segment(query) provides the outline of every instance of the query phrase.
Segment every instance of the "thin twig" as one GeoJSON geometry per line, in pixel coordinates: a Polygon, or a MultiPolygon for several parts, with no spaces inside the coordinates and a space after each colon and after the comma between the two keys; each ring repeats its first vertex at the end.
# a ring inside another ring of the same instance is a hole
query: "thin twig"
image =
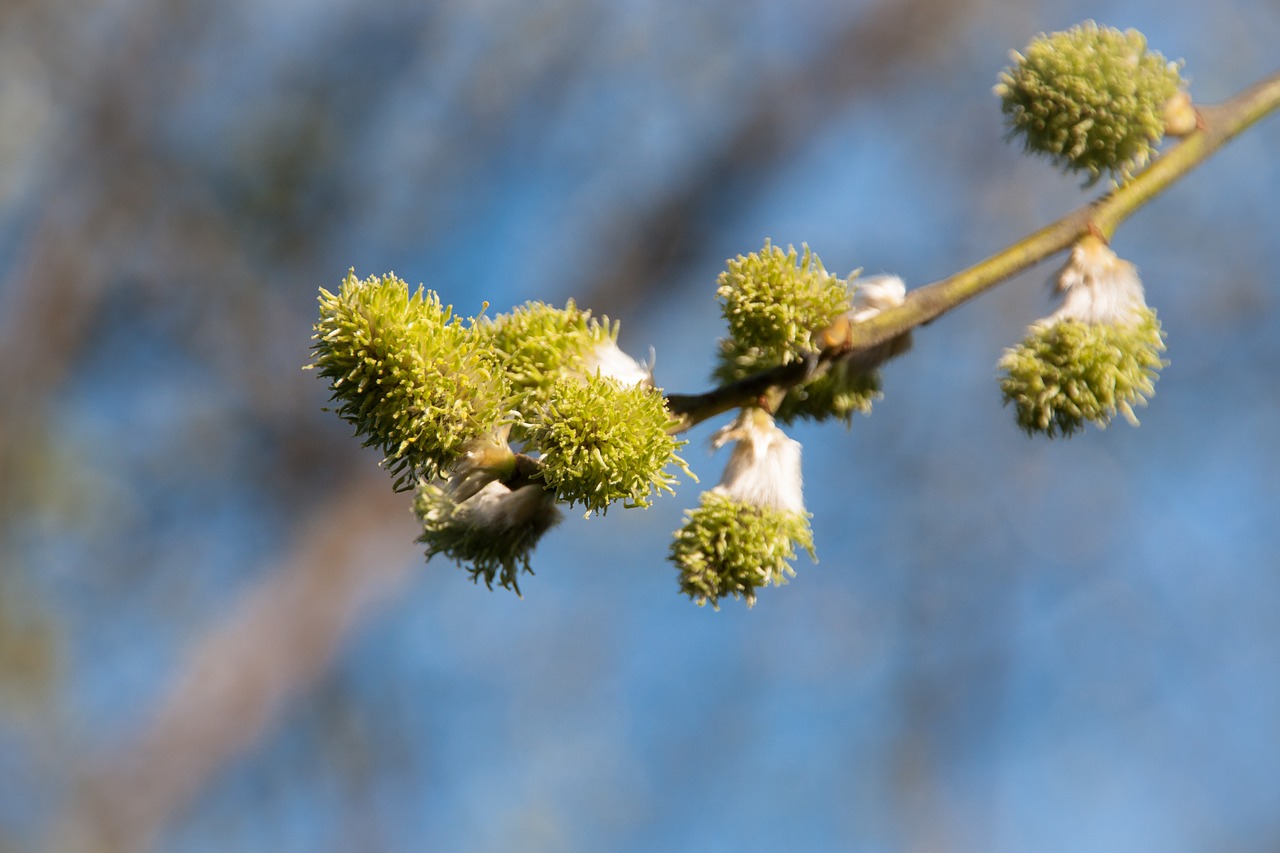
{"type": "Polygon", "coordinates": [[[670,410],[677,419],[672,432],[682,432],[707,419],[736,408],[753,404],[773,389],[788,389],[808,381],[838,359],[859,358],[899,338],[1065,249],[1090,232],[1109,239],[1122,221],[1208,158],[1232,138],[1280,106],[1280,72],[1275,73],[1223,103],[1199,108],[1199,128],[1157,159],[1139,175],[1099,199],[1068,214],[980,262],[949,277],[909,292],[902,304],[859,323],[826,330],[818,336],[824,347],[817,353],[805,354],[803,360],[762,372],[699,395],[672,394],[667,397],[670,410]]]}

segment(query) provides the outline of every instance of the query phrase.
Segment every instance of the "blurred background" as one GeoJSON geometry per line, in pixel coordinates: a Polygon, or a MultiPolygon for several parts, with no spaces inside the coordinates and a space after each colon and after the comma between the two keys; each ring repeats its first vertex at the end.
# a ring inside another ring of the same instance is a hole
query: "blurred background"
{"type": "MultiPolygon", "coordinates": [[[[725,259],[763,245],[808,242],[832,271],[896,272],[914,287],[956,271],[1086,201],[1077,181],[1007,145],[992,87],[1011,47],[1086,19],[1145,31],[1153,48],[1185,62],[1197,101],[1219,101],[1280,66],[1280,9],[1273,0],[1077,2],[938,0],[415,2],[408,0],[4,0],[0,15],[0,851],[1272,851],[1280,848],[1280,289],[1280,120],[1267,119],[1121,227],[1114,247],[1139,266],[1169,337],[1169,365],[1137,431],[1124,423],[1055,443],[1025,437],[1001,405],[994,362],[1050,304],[1047,264],[918,332],[914,351],[884,369],[887,397],[850,429],[799,427],[820,564],[801,558],[792,584],[712,612],[680,597],[666,543],[701,488],[691,483],[650,510],[570,517],[539,545],[523,598],[474,586],[447,562],[423,563],[409,502],[325,404],[324,385],[304,370],[318,287],[389,271],[438,291],[462,313],[570,298],[622,322],[622,347],[641,359],[655,349],[657,383],[674,392],[705,390],[719,322],[712,291],[725,259]]],[[[706,448],[712,422],[695,430],[685,454],[708,488],[724,461],[706,448]]]]}

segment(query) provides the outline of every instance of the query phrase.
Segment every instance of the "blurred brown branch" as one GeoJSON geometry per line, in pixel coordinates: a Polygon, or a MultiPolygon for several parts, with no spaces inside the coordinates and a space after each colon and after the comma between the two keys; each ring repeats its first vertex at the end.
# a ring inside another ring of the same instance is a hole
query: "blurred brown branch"
{"type": "Polygon", "coordinates": [[[223,765],[255,744],[274,723],[283,707],[322,677],[347,634],[404,582],[413,561],[414,522],[402,496],[392,492],[381,472],[371,467],[367,474],[354,476],[342,491],[314,507],[298,528],[291,551],[261,573],[263,580],[248,590],[227,616],[207,628],[185,654],[173,680],[133,742],[115,745],[88,768],[52,848],[67,851],[132,851],[145,849],[223,765]]]}
{"type": "Polygon", "coordinates": [[[976,0],[908,0],[901,2],[888,1],[877,4],[832,38],[822,52],[814,54],[808,63],[769,80],[716,147],[706,149],[688,179],[651,204],[622,220],[604,224],[607,262],[585,276],[577,301],[609,316],[624,317],[661,298],[664,290],[675,284],[670,273],[693,264],[711,232],[723,219],[732,199],[749,194],[758,176],[784,161],[811,138],[812,128],[854,100],[889,85],[898,73],[944,57],[952,33],[966,19],[976,0]]]}

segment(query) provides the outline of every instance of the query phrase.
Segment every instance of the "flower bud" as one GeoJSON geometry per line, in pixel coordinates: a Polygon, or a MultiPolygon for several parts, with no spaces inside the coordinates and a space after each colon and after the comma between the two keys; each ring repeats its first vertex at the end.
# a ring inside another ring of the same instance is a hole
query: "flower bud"
{"type": "Polygon", "coordinates": [[[1147,306],[1135,266],[1117,257],[1099,238],[1090,236],[1079,241],[1057,276],[1057,290],[1065,296],[1061,306],[1050,316],[1033,325],[1021,345],[1008,349],[1000,360],[1001,386],[1006,404],[1014,403],[1019,425],[1029,434],[1070,435],[1091,421],[1104,428],[1118,412],[1135,425],[1134,405],[1143,405],[1154,392],[1154,383],[1164,362],[1159,355],[1166,348],[1156,312],[1147,306]]]}
{"type": "Polygon", "coordinates": [[[1063,302],[1050,318],[1057,321],[1074,320],[1086,323],[1122,325],[1136,322],[1147,308],[1143,286],[1135,266],[1117,256],[1103,240],[1093,235],[1088,235],[1077,242],[1073,247],[1067,262],[1057,273],[1054,280],[1055,291],[1063,295],[1063,302]]]}
{"type": "Polygon", "coordinates": [[[338,415],[354,425],[367,446],[378,446],[385,455],[384,463],[397,477],[396,488],[405,487],[419,477],[432,477],[452,463],[468,441],[493,429],[501,416],[506,388],[502,378],[473,344],[469,332],[433,292],[419,289],[411,294],[405,282],[391,274],[359,281],[351,270],[336,295],[321,288],[319,321],[314,325],[312,365],[330,384],[338,415]]]}
{"type": "Polygon", "coordinates": [[[825,328],[850,307],[852,295],[848,283],[826,272],[818,258],[806,247],[800,257],[792,246],[785,251],[767,241],[762,251],[728,261],[725,272],[720,275],[717,293],[728,328],[728,337],[721,341],[714,378],[721,383],[737,381],[760,371],[799,360],[804,352],[814,350],[814,333],[825,328]]]}
{"type": "Polygon", "coordinates": [[[1035,38],[1022,53],[1011,53],[1014,65],[1003,72],[994,92],[1000,97],[1011,137],[1021,135],[1027,150],[1045,154],[1066,170],[1087,172],[1091,185],[1105,172],[1123,180],[1147,162],[1165,131],[1165,106],[1185,85],[1177,63],[1167,62],[1160,53],[1148,50],[1145,37],[1135,30],[1122,31],[1088,21],[1074,28],[1035,38]]]}
{"type": "Polygon", "coordinates": [[[1163,111],[1164,132],[1166,136],[1180,137],[1187,136],[1197,129],[1200,124],[1200,118],[1193,104],[1189,92],[1181,90],[1168,100],[1164,106],[1163,111]]]}
{"type": "Polygon", "coordinates": [[[492,432],[473,440],[464,446],[462,454],[449,471],[448,487],[451,497],[460,502],[472,496],[491,482],[498,480],[506,480],[514,474],[517,466],[517,459],[508,442],[511,424],[504,424],[492,432]]]}
{"type": "Polygon", "coordinates": [[[847,314],[852,322],[857,323],[875,316],[884,310],[902,305],[905,300],[906,287],[902,278],[896,275],[883,274],[858,278],[852,305],[847,314]]]}
{"type": "Polygon", "coordinates": [[[799,443],[786,436],[763,409],[746,409],[734,422],[713,435],[713,445],[719,447],[731,441],[736,442],[719,485],[703,495],[698,507],[686,512],[686,520],[671,544],[670,557],[679,570],[681,589],[701,606],[707,603],[718,609],[718,599],[728,596],[743,599],[752,606],[759,586],[783,584],[795,572],[791,565],[798,545],[814,557],[811,528],[803,503],[799,443]]]}
{"type": "Polygon", "coordinates": [[[592,347],[583,357],[583,370],[587,376],[598,375],[613,379],[623,386],[646,385],[653,386],[652,367],[639,362],[622,351],[613,338],[608,338],[592,347]]]}
{"type": "Polygon", "coordinates": [[[671,492],[676,478],[668,469],[671,464],[693,476],[676,452],[684,443],[667,432],[672,422],[661,390],[645,385],[622,385],[616,380],[602,376],[583,378],[563,376],[550,387],[546,402],[522,424],[530,447],[540,451],[542,478],[560,501],[584,505],[589,512],[604,512],[611,503],[621,500],[628,507],[649,506],[653,492],[671,492]]]}

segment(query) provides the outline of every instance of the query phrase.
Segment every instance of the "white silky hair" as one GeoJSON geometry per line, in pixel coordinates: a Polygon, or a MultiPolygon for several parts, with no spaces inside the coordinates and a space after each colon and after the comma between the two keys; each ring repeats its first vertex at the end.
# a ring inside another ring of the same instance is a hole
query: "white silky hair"
{"type": "Polygon", "coordinates": [[[591,350],[584,359],[584,367],[588,375],[599,375],[611,378],[626,387],[643,384],[652,385],[652,368],[636,360],[622,351],[613,339],[608,339],[591,350]]]}
{"type": "Polygon", "coordinates": [[[457,516],[469,526],[499,532],[530,525],[544,524],[558,516],[553,495],[538,484],[527,484],[513,490],[495,479],[458,505],[457,516]]]}
{"type": "Polygon", "coordinates": [[[1098,238],[1084,238],[1073,247],[1070,258],[1056,276],[1056,290],[1063,294],[1063,302],[1049,319],[1053,321],[1072,320],[1095,324],[1110,324],[1134,322],[1146,305],[1143,286],[1135,266],[1119,257],[1098,238]]]}
{"type": "Polygon", "coordinates": [[[508,443],[510,424],[504,424],[491,433],[469,441],[463,453],[452,467],[446,488],[453,500],[461,503],[474,496],[488,484],[505,476],[514,464],[514,455],[508,443]]]}
{"type": "Polygon", "coordinates": [[[720,482],[713,490],[742,503],[800,513],[804,512],[801,463],[801,444],[784,433],[769,414],[759,409],[747,409],[731,424],[717,431],[712,438],[712,445],[717,448],[731,441],[735,443],[720,482]]]}
{"type": "Polygon", "coordinates": [[[896,275],[882,274],[855,279],[856,286],[852,307],[846,314],[852,322],[859,322],[871,318],[886,309],[902,305],[905,299],[906,289],[903,279],[896,275]]]}

